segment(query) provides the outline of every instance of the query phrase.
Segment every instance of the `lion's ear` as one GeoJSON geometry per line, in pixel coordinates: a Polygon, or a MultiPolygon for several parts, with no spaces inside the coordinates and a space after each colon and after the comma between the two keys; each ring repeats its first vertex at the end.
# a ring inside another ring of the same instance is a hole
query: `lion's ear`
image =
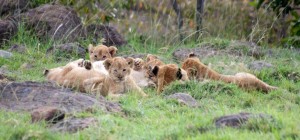
{"type": "Polygon", "coordinates": [[[133,68],[134,63],[134,59],[132,57],[128,57],[127,59],[126,57],[126,60],[128,64],[130,67],[131,68],[133,68]]]}
{"type": "Polygon", "coordinates": [[[151,54],[148,54],[146,58],[146,62],[148,62],[152,60],[157,59],[157,57],[151,54]]]}
{"type": "Polygon", "coordinates": [[[113,59],[109,58],[104,61],[104,66],[106,70],[109,70],[110,66],[112,65],[113,59]]]}
{"type": "Polygon", "coordinates": [[[93,51],[94,46],[91,44],[89,44],[88,49],[89,52],[93,51]]]}
{"type": "Polygon", "coordinates": [[[159,68],[160,67],[156,66],[152,69],[152,73],[156,76],[157,76],[159,69],[159,68]]]}
{"type": "Polygon", "coordinates": [[[196,57],[196,54],[193,52],[192,52],[188,54],[188,58],[196,57]]]}
{"type": "Polygon", "coordinates": [[[114,46],[110,46],[109,49],[109,53],[110,53],[112,57],[114,57],[118,49],[114,46]]]}

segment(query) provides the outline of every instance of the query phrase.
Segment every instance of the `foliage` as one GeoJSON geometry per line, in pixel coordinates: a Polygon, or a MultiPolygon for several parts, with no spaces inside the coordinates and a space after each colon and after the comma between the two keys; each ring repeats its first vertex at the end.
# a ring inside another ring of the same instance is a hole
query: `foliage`
{"type": "Polygon", "coordinates": [[[300,46],[300,38],[299,40],[300,32],[300,19],[299,15],[296,10],[296,7],[300,5],[300,0],[258,0],[257,5],[256,5],[258,9],[264,5],[268,5],[267,8],[269,8],[276,12],[277,14],[277,15],[285,17],[286,15],[290,15],[294,18],[289,21],[288,21],[290,25],[290,36],[292,36],[282,41],[292,44],[296,46],[300,46]]]}

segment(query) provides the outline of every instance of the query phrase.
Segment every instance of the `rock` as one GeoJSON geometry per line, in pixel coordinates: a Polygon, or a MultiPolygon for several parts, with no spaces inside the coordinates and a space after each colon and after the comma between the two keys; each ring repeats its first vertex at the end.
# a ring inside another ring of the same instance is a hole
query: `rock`
{"type": "Polygon", "coordinates": [[[66,40],[72,42],[76,40],[81,37],[82,37],[83,33],[81,20],[77,15],[75,11],[69,7],[67,7],[60,5],[55,5],[45,4],[33,9],[31,9],[26,12],[19,15],[18,18],[19,19],[25,22],[26,27],[35,31],[35,34],[41,39],[51,39],[55,41],[61,41],[66,40]]]}
{"type": "Polygon", "coordinates": [[[217,55],[220,53],[217,50],[209,46],[201,46],[203,47],[193,48],[182,48],[178,49],[173,52],[173,56],[176,60],[181,61],[182,61],[187,58],[190,53],[192,52],[197,56],[200,58],[210,57],[211,56],[217,55]]]}
{"type": "Polygon", "coordinates": [[[1,5],[0,6],[0,15],[12,14],[17,12],[18,13],[22,10],[26,9],[29,3],[29,0],[0,0],[1,5]]]}
{"type": "Polygon", "coordinates": [[[43,107],[41,107],[36,109],[31,112],[31,114],[32,122],[36,122],[44,120],[45,121],[52,123],[57,123],[59,121],[63,120],[65,116],[65,115],[64,111],[61,110],[55,107],[45,106],[43,107]]]}
{"type": "Polygon", "coordinates": [[[48,49],[47,50],[47,55],[52,54],[57,55],[61,57],[63,55],[61,54],[65,54],[63,56],[67,58],[71,58],[73,56],[71,55],[76,55],[80,57],[81,58],[85,58],[86,52],[87,54],[87,49],[82,46],[78,43],[65,43],[67,44],[62,44],[53,46],[48,49]]]}
{"type": "Polygon", "coordinates": [[[98,122],[95,118],[70,118],[70,119],[59,122],[52,126],[51,129],[54,131],[65,132],[69,132],[73,133],[78,131],[81,130],[82,130],[89,127],[89,126],[94,125],[98,122]]]}
{"type": "Polygon", "coordinates": [[[86,30],[88,35],[93,35],[93,37],[97,45],[99,42],[97,41],[103,38],[105,39],[105,42],[103,42],[104,45],[109,46],[121,46],[127,44],[127,41],[124,40],[124,38],[114,27],[105,25],[98,25],[92,24],[88,26],[87,26],[86,30]]]}
{"type": "Polygon", "coordinates": [[[253,42],[241,41],[232,41],[229,45],[227,51],[232,54],[235,54],[239,56],[246,55],[251,56],[255,58],[259,58],[264,56],[265,54],[262,50],[262,48],[253,42]]]}
{"type": "Polygon", "coordinates": [[[20,68],[23,69],[30,69],[34,67],[33,64],[25,63],[21,65],[20,68]]]}
{"type": "Polygon", "coordinates": [[[8,50],[8,51],[12,52],[25,53],[27,50],[26,46],[17,44],[15,44],[11,46],[8,50]]]}
{"type": "Polygon", "coordinates": [[[0,57],[5,58],[9,58],[13,56],[13,54],[9,52],[2,50],[0,50],[0,57]]]}
{"type": "Polygon", "coordinates": [[[254,61],[252,62],[248,65],[248,67],[249,69],[257,71],[261,71],[263,69],[269,68],[273,67],[273,65],[264,61],[254,61]]]}
{"type": "Polygon", "coordinates": [[[265,114],[260,114],[244,113],[240,113],[238,114],[228,115],[220,117],[215,119],[215,123],[216,127],[224,127],[224,126],[237,128],[241,126],[246,123],[249,119],[273,119],[273,117],[269,115],[265,114]]]}
{"type": "Polygon", "coordinates": [[[185,93],[176,93],[171,95],[170,95],[165,98],[169,99],[173,99],[177,100],[180,104],[182,104],[186,105],[190,107],[197,107],[199,106],[197,101],[190,95],[185,93]]]}
{"type": "MultiPolygon", "coordinates": [[[[18,29],[18,28],[17,24],[18,25],[14,18],[6,18],[8,19],[0,20],[0,45],[3,41],[7,41],[8,40],[17,33],[18,29]]],[[[1,49],[1,45],[0,47],[1,49]]]]}
{"type": "Polygon", "coordinates": [[[27,81],[28,82],[18,82],[4,83],[0,83],[0,99],[0,108],[2,105],[3,109],[22,111],[31,111],[38,108],[46,106],[56,107],[61,109],[68,113],[78,112],[87,110],[95,108],[96,109],[102,110],[105,112],[121,112],[122,110],[119,104],[117,103],[107,101],[104,97],[101,96],[97,97],[90,95],[72,91],[72,90],[56,86],[56,84],[47,82],[43,83],[27,81]]]}

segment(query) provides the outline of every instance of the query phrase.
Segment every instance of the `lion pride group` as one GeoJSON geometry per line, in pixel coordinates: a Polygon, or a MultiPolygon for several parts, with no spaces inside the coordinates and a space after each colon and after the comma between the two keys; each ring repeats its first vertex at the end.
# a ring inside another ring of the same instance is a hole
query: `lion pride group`
{"type": "Polygon", "coordinates": [[[143,90],[143,88],[148,87],[156,88],[158,94],[164,90],[164,87],[177,80],[184,82],[193,79],[200,81],[207,79],[210,80],[217,80],[229,83],[233,83],[246,90],[259,90],[268,93],[269,91],[277,89],[277,87],[271,86],[260,80],[255,76],[249,73],[238,73],[234,75],[223,75],[211,69],[205,65],[192,53],[184,60],[181,67],[175,64],[166,64],[154,55],[148,54],[145,59],[139,58],[133,58],[129,57],[125,58],[121,57],[115,57],[117,52],[117,48],[113,46],[108,47],[104,45],[100,45],[94,46],[90,44],[88,48],[90,60],[80,59],[69,63],[64,66],[50,69],[44,71],[44,75],[46,76],[47,80],[55,82],[61,86],[72,88],[74,88],[82,92],[96,94],[100,94],[104,96],[118,97],[130,91],[133,91],[145,97],[148,95],[143,90]]]}

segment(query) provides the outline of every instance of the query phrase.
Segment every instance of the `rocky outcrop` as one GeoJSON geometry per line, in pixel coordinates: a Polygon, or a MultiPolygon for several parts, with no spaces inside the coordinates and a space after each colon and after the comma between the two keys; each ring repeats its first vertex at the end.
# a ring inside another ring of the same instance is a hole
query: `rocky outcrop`
{"type": "Polygon", "coordinates": [[[17,33],[18,29],[17,23],[15,19],[10,17],[11,18],[7,18],[3,20],[0,20],[0,49],[1,47],[1,43],[4,41],[8,40],[17,33]]]}
{"type": "Polygon", "coordinates": [[[75,11],[69,7],[67,7],[60,5],[54,5],[46,4],[36,8],[28,10],[28,11],[19,15],[18,18],[25,22],[26,27],[35,31],[35,34],[41,39],[49,38],[54,40],[55,41],[67,40],[71,42],[72,42],[82,37],[82,33],[83,33],[81,20],[77,15],[75,11]]]}
{"type": "Polygon", "coordinates": [[[103,38],[105,39],[105,42],[103,42],[104,45],[109,46],[121,46],[127,44],[127,42],[122,36],[114,27],[105,25],[98,25],[92,24],[88,26],[87,25],[86,32],[87,30],[87,35],[92,35],[95,41],[95,43],[99,43],[98,41],[103,38]]]}
{"type": "Polygon", "coordinates": [[[23,10],[27,8],[29,4],[29,0],[0,0],[0,15],[5,15],[9,14],[12,15],[12,14],[21,12],[21,10],[23,10]]]}
{"type": "Polygon", "coordinates": [[[103,96],[97,97],[90,95],[79,93],[74,92],[69,89],[59,87],[52,83],[44,83],[32,82],[14,82],[0,83],[0,109],[14,110],[21,111],[31,111],[40,107],[49,106],[58,108],[68,113],[83,111],[90,110],[95,108],[96,109],[102,110],[105,112],[121,112],[121,108],[119,104],[107,101],[103,96]]]}

